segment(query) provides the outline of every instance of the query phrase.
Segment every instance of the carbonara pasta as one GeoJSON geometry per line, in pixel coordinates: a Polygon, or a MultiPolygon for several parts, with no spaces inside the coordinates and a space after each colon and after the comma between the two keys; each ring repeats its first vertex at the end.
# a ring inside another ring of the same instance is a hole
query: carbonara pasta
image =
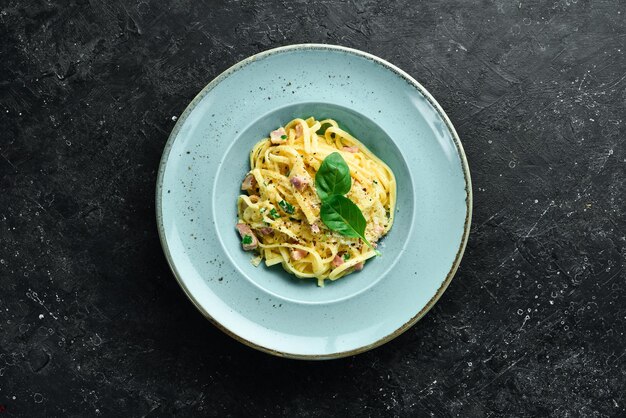
{"type": "Polygon", "coordinates": [[[241,187],[246,193],[239,196],[237,204],[239,221],[236,226],[241,236],[244,250],[256,250],[260,254],[251,261],[257,266],[264,258],[267,267],[281,263],[284,269],[300,278],[315,278],[321,287],[325,280],[335,280],[355,271],[361,270],[366,260],[376,255],[376,251],[359,239],[345,236],[328,228],[320,218],[321,202],[315,188],[315,176],[325,158],[332,153],[339,152],[349,167],[352,185],[346,197],[358,206],[367,222],[364,235],[373,247],[392,228],[396,198],[396,183],[394,175],[390,168],[355,138],[345,131],[332,119],[318,121],[311,117],[305,120],[296,118],[283,127],[271,132],[270,137],[260,140],[250,152],[250,171],[246,176],[241,187]]]}

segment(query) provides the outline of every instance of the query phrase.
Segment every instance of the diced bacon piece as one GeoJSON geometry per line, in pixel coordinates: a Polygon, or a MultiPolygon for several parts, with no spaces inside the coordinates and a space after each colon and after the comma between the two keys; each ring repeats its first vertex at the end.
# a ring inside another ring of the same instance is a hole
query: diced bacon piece
{"type": "Polygon", "coordinates": [[[373,229],[374,234],[379,237],[383,233],[385,229],[383,226],[379,225],[375,225],[373,229]]]}
{"type": "Polygon", "coordinates": [[[255,194],[251,195],[250,194],[249,198],[252,203],[257,203],[260,199],[261,198],[257,195],[253,195],[255,194]]]}
{"type": "Polygon", "coordinates": [[[254,190],[257,186],[257,182],[255,178],[252,174],[248,174],[243,181],[241,186],[241,190],[247,191],[249,192],[254,190]]]}
{"type": "Polygon", "coordinates": [[[320,232],[320,229],[318,225],[314,223],[315,224],[311,224],[311,231],[316,234],[320,232]]]}
{"type": "Polygon", "coordinates": [[[247,251],[252,250],[258,247],[258,240],[251,229],[250,226],[244,223],[236,223],[236,227],[242,239],[242,245],[244,250],[247,251]]]}
{"type": "Polygon", "coordinates": [[[301,124],[299,123],[295,126],[296,136],[299,137],[303,135],[303,129],[301,124]]]}
{"type": "Polygon", "coordinates": [[[250,226],[244,223],[241,222],[236,224],[236,228],[242,237],[242,239],[245,234],[251,234],[252,232],[250,226]]]}
{"type": "Polygon", "coordinates": [[[343,152],[344,151],[352,153],[356,153],[359,152],[359,148],[355,146],[344,146],[343,148],[343,152]]]}
{"type": "Polygon", "coordinates": [[[344,262],[343,258],[339,255],[336,255],[332,262],[332,264],[334,267],[338,267],[344,263],[344,262]]]}
{"type": "Polygon", "coordinates": [[[280,129],[275,130],[270,133],[270,140],[272,144],[280,144],[285,142],[287,138],[287,134],[284,128],[278,128],[280,129]]]}
{"type": "Polygon", "coordinates": [[[273,228],[269,227],[264,227],[259,230],[261,234],[265,235],[269,235],[273,233],[273,228]]]}
{"type": "Polygon", "coordinates": [[[301,191],[302,190],[308,185],[308,181],[307,179],[302,177],[295,176],[290,178],[291,183],[296,189],[301,191]]]}
{"type": "Polygon", "coordinates": [[[295,248],[297,249],[292,249],[290,253],[292,259],[298,261],[296,260],[300,260],[305,257],[308,253],[307,251],[299,249],[295,248]]]}
{"type": "Polygon", "coordinates": [[[354,265],[354,270],[357,271],[361,271],[363,269],[364,265],[364,264],[365,263],[361,262],[354,265]]]}

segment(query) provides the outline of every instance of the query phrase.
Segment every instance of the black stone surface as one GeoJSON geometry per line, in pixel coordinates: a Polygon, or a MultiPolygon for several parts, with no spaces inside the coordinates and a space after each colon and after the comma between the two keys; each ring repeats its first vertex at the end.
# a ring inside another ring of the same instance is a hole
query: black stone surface
{"type": "Polygon", "coordinates": [[[344,416],[385,416],[492,417],[507,416],[602,417],[626,415],[626,184],[626,4],[618,1],[555,0],[549,1],[314,2],[296,1],[43,1],[3,0],[0,11],[0,416],[344,416]],[[291,361],[256,352],[225,336],[202,317],[182,293],[164,261],[156,230],[153,199],[157,166],[174,118],[203,86],[224,69],[250,55],[275,46],[306,42],[332,43],[358,48],[385,58],[409,72],[438,99],[459,131],[470,163],[474,187],[474,220],[468,248],[457,276],[435,308],[411,330],[389,344],[360,356],[327,362],[291,361]]]}

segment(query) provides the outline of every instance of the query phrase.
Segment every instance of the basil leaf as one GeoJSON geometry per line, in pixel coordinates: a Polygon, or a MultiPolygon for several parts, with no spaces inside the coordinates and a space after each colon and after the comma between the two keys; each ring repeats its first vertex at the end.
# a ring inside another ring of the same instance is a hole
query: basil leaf
{"type": "Polygon", "coordinates": [[[366,221],[360,209],[349,199],[340,195],[333,195],[323,202],[320,211],[320,216],[323,223],[330,229],[348,237],[359,238],[380,256],[380,252],[373,248],[364,235],[366,225],[366,221]]]}
{"type": "Polygon", "coordinates": [[[351,178],[349,168],[342,156],[337,152],[333,152],[325,158],[315,176],[315,184],[318,196],[322,202],[328,199],[334,195],[344,195],[348,193],[351,187],[351,178]]]}

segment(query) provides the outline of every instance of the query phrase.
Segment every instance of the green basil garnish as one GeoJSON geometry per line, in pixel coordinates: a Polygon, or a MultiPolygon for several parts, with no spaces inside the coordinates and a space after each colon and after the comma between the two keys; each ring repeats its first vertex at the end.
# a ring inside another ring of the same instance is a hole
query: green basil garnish
{"type": "Polygon", "coordinates": [[[295,211],[295,210],[294,206],[284,200],[279,201],[279,205],[285,212],[289,214],[293,214],[295,211]]]}
{"type": "Polygon", "coordinates": [[[344,196],[338,195],[334,195],[322,203],[320,214],[321,219],[330,229],[348,237],[359,238],[379,255],[379,251],[373,248],[364,235],[366,225],[366,221],[360,209],[349,199],[344,196]]]}
{"type": "Polygon", "coordinates": [[[334,195],[344,195],[348,193],[351,187],[351,178],[349,168],[342,156],[337,152],[333,152],[325,158],[315,176],[315,184],[318,196],[322,202],[328,199],[334,195]]]}
{"type": "MultiPolygon", "coordinates": [[[[349,192],[352,184],[349,167],[339,152],[333,152],[325,158],[315,176],[315,184],[317,193],[322,203],[320,210],[320,217],[323,223],[330,229],[348,237],[359,238],[380,256],[380,252],[373,247],[365,237],[366,220],[358,206],[344,195],[349,192]]],[[[343,257],[347,260],[351,257],[347,252],[343,257]]]]}
{"type": "Polygon", "coordinates": [[[272,208],[269,213],[270,217],[272,217],[274,219],[280,218],[281,216],[276,210],[275,208],[272,208]]]}

